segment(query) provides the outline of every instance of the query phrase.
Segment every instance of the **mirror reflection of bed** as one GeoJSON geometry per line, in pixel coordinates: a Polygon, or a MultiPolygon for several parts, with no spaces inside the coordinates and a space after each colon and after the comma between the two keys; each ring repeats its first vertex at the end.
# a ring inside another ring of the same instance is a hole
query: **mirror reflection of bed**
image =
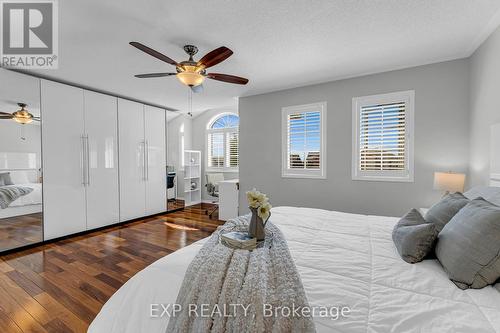
{"type": "Polygon", "coordinates": [[[41,141],[39,79],[3,70],[0,73],[0,111],[2,115],[0,119],[0,252],[42,241],[43,235],[42,188],[41,141]],[[33,116],[30,122],[12,118],[7,114],[12,114],[20,109],[19,103],[27,105],[23,108],[33,116]]]}
{"type": "MultiPolygon", "coordinates": [[[[40,169],[39,153],[0,152],[0,250],[4,250],[18,247],[38,242],[42,240],[42,189],[40,169]]],[[[2,130],[2,138],[5,134],[2,130]]]]}

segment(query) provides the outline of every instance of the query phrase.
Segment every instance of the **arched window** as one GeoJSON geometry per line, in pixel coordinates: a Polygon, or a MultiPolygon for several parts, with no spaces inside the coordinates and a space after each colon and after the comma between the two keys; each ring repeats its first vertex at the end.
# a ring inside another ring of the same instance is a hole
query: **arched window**
{"type": "Polygon", "coordinates": [[[207,126],[207,167],[213,169],[236,169],[239,165],[239,151],[238,146],[239,142],[238,137],[239,123],[239,119],[238,115],[230,113],[222,113],[211,119],[207,126]]]}

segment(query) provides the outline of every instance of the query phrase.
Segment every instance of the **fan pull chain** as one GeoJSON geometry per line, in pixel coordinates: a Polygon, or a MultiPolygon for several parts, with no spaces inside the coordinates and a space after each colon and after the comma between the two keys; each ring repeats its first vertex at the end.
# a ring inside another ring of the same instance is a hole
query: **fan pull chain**
{"type": "Polygon", "coordinates": [[[23,124],[21,124],[20,135],[20,139],[24,141],[26,140],[25,133],[25,125],[23,124]]]}
{"type": "Polygon", "coordinates": [[[188,110],[188,115],[192,117],[192,106],[193,94],[192,89],[188,89],[188,94],[189,92],[188,99],[188,106],[189,112],[188,110]]]}

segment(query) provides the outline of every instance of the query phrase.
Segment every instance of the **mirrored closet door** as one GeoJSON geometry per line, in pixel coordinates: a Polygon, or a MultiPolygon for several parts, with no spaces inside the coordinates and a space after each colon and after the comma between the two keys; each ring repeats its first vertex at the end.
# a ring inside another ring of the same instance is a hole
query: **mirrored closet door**
{"type": "Polygon", "coordinates": [[[43,237],[42,186],[41,143],[40,85],[40,80],[36,78],[0,68],[0,252],[42,241],[43,237]]]}
{"type": "Polygon", "coordinates": [[[184,180],[183,153],[185,148],[190,144],[189,137],[185,135],[188,129],[185,127],[190,125],[186,123],[184,114],[166,110],[167,156],[167,163],[166,167],[167,177],[167,210],[170,211],[184,207],[184,198],[183,196],[184,190],[183,186],[184,180]]]}

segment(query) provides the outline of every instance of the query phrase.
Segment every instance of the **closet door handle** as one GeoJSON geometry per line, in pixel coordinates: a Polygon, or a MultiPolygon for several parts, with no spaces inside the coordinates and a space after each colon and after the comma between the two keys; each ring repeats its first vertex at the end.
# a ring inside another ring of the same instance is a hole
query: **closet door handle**
{"type": "Polygon", "coordinates": [[[145,144],[145,161],[146,161],[145,165],[146,175],[146,179],[144,180],[148,181],[149,179],[149,143],[146,139],[145,144]]]}
{"type": "Polygon", "coordinates": [[[142,160],[143,165],[142,168],[143,168],[142,172],[143,170],[142,180],[145,181],[146,181],[146,142],[144,141],[141,142],[142,150],[142,156],[143,162],[142,160]]]}
{"type": "Polygon", "coordinates": [[[85,140],[86,142],[86,168],[87,182],[87,186],[90,186],[90,157],[89,142],[89,138],[87,133],[85,140]]]}
{"type": "Polygon", "coordinates": [[[87,165],[86,160],[86,153],[85,136],[83,135],[82,134],[80,138],[81,152],[81,159],[82,179],[82,185],[85,186],[86,186],[86,169],[87,165]]]}

